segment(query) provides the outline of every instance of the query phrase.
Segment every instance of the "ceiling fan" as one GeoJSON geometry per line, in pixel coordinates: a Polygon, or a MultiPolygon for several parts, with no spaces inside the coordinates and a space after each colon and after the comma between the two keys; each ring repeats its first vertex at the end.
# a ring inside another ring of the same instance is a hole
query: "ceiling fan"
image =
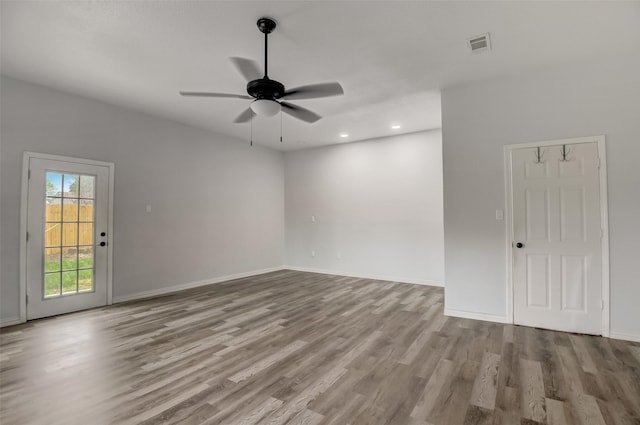
{"type": "Polygon", "coordinates": [[[242,123],[250,121],[254,113],[263,116],[272,116],[281,111],[293,117],[309,123],[313,123],[319,120],[321,116],[309,110],[282,100],[284,98],[289,99],[308,99],[342,95],[344,92],[341,85],[337,82],[323,83],[302,86],[286,90],[283,84],[268,77],[267,69],[268,61],[268,35],[276,28],[276,23],[272,18],[263,17],[256,22],[260,31],[265,34],[264,77],[262,77],[256,62],[248,59],[236,57],[230,58],[232,62],[247,81],[247,95],[221,93],[180,91],[181,96],[228,98],[235,98],[253,100],[249,108],[242,112],[233,122],[242,123]]]}

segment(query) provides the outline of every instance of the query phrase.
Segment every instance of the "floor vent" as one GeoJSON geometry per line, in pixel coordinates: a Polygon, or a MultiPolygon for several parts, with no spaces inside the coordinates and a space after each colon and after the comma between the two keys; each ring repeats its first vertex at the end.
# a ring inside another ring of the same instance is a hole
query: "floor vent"
{"type": "Polygon", "coordinates": [[[490,50],[491,48],[490,33],[479,35],[471,38],[467,40],[467,44],[470,49],[472,53],[477,53],[490,50]]]}

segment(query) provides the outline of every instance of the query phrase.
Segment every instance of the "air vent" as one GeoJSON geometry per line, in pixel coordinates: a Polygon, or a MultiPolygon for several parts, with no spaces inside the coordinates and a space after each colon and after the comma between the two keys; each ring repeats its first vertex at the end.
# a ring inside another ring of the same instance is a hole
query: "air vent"
{"type": "Polygon", "coordinates": [[[486,34],[479,35],[471,38],[467,40],[467,44],[473,53],[477,53],[490,50],[491,49],[490,34],[486,32],[486,34]]]}

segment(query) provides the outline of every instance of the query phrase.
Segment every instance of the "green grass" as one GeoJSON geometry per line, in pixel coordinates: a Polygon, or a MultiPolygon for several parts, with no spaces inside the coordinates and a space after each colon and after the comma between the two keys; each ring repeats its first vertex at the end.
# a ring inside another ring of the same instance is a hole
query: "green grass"
{"type": "Polygon", "coordinates": [[[60,266],[62,266],[62,270],[73,270],[85,268],[93,268],[93,260],[92,256],[84,256],[80,255],[79,261],[74,256],[68,259],[64,259],[60,262],[58,259],[46,258],[44,268],[46,272],[60,271],[61,270],[60,266]]]}
{"type": "Polygon", "coordinates": [[[44,284],[45,288],[45,294],[44,292],[45,297],[55,295],[60,295],[60,273],[51,273],[49,274],[45,274],[44,284]]]}
{"type": "MultiPolygon", "coordinates": [[[[45,297],[56,296],[63,294],[76,293],[76,283],[78,291],[88,291],[93,289],[92,281],[93,279],[92,258],[86,259],[81,258],[79,263],[80,267],[91,267],[87,269],[75,270],[76,265],[75,261],[63,264],[63,268],[73,267],[74,269],[60,272],[56,271],[52,273],[45,273],[44,283],[45,297]]],[[[59,270],[59,266],[55,268],[46,262],[45,267],[45,271],[59,270]]]]}
{"type": "Polygon", "coordinates": [[[86,250],[82,249],[77,257],[75,249],[62,248],[62,259],[60,258],[61,248],[51,248],[46,251],[44,267],[45,275],[44,283],[45,297],[50,297],[73,293],[80,291],[89,291],[93,289],[93,257],[89,250],[88,256],[86,250]]]}

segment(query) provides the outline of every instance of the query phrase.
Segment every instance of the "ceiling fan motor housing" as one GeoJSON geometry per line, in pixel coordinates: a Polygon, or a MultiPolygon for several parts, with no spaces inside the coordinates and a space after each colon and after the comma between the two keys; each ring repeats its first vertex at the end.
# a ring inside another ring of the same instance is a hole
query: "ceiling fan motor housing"
{"type": "Polygon", "coordinates": [[[284,85],[277,81],[266,78],[263,78],[251,81],[247,85],[247,91],[249,95],[257,99],[265,99],[274,100],[283,96],[285,92],[285,89],[284,85]]]}

